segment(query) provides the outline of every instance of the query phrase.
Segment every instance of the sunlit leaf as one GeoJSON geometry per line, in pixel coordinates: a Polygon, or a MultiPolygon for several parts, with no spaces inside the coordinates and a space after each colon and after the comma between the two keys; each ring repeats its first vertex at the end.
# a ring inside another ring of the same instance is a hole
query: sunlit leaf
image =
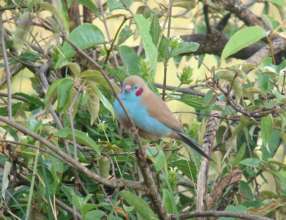
{"type": "Polygon", "coordinates": [[[99,112],[100,108],[100,101],[98,95],[95,93],[89,92],[89,90],[86,91],[88,91],[87,98],[87,108],[90,114],[91,119],[90,120],[90,124],[93,125],[95,121],[98,117],[99,112]]]}
{"type": "Polygon", "coordinates": [[[150,34],[150,28],[151,24],[150,21],[143,17],[143,15],[135,15],[135,20],[137,27],[138,30],[142,40],[147,60],[149,62],[151,70],[151,73],[154,74],[156,70],[157,62],[157,58],[158,54],[157,49],[153,42],[152,38],[150,34]]]}
{"type": "Polygon", "coordinates": [[[240,160],[240,164],[251,167],[258,167],[261,163],[262,161],[256,158],[249,158],[245,159],[241,161],[240,160]]]}
{"type": "Polygon", "coordinates": [[[78,2],[86,7],[96,15],[98,15],[98,9],[94,1],[90,0],[78,0],[78,2]]]}
{"type": "Polygon", "coordinates": [[[228,57],[234,54],[244,48],[249,46],[254,43],[267,36],[267,32],[262,28],[258,26],[252,26],[248,27],[245,27],[238,31],[232,36],[231,37],[225,46],[221,55],[222,59],[226,59],[228,57]]]}
{"type": "Polygon", "coordinates": [[[121,9],[130,8],[128,7],[132,4],[133,0],[107,0],[107,3],[110,11],[112,11],[117,9],[121,9]]]}

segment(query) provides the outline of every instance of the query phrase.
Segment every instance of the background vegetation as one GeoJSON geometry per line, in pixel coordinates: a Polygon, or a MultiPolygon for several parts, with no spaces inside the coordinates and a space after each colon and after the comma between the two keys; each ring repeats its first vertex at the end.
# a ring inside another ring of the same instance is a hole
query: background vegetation
{"type": "Polygon", "coordinates": [[[285,11],[284,0],[243,1],[235,0],[214,0],[210,1],[188,0],[153,1],[113,0],[102,1],[84,0],[7,0],[0,3],[1,54],[0,131],[0,168],[1,186],[0,219],[85,219],[187,219],[193,217],[202,217],[226,219],[285,219],[286,191],[286,175],[285,156],[286,128],[285,97],[286,66],[285,11]],[[177,101],[190,107],[179,115],[193,115],[184,120],[186,132],[200,143],[214,161],[204,160],[194,152],[183,147],[182,143],[167,139],[156,142],[140,140],[134,135],[120,134],[115,118],[112,103],[123,79],[130,74],[138,74],[145,78],[151,87],[167,101],[177,101]],[[170,80],[178,82],[174,87],[169,84],[170,80]],[[146,153],[139,145],[147,146],[146,153]]]}

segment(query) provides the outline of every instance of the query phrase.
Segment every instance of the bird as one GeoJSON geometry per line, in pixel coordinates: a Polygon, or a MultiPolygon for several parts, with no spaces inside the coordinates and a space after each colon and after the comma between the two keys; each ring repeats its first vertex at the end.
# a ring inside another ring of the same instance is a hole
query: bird
{"type": "Polygon", "coordinates": [[[128,113],[128,116],[117,99],[114,100],[113,106],[116,116],[121,126],[126,129],[129,129],[133,126],[128,118],[129,116],[138,130],[138,135],[146,139],[156,140],[164,137],[168,137],[180,140],[195,150],[204,157],[211,160],[209,156],[203,151],[198,143],[184,133],[182,124],[178,121],[165,102],[157,94],[152,91],[141,77],[137,75],[129,75],[123,82],[122,88],[118,96],[128,113]]]}

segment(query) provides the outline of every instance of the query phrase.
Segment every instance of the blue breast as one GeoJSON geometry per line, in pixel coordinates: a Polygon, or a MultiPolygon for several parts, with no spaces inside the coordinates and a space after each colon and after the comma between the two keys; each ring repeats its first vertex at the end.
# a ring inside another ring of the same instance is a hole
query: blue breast
{"type": "MultiPolygon", "coordinates": [[[[146,132],[157,136],[166,136],[172,132],[173,131],[155,118],[149,115],[149,114],[145,106],[140,101],[141,97],[133,96],[128,94],[122,93],[119,96],[120,99],[124,104],[128,111],[129,116],[131,117],[137,127],[146,132]]],[[[114,104],[113,104],[115,112],[118,118],[122,119],[126,118],[126,115],[124,111],[117,100],[115,100],[114,104]]]]}

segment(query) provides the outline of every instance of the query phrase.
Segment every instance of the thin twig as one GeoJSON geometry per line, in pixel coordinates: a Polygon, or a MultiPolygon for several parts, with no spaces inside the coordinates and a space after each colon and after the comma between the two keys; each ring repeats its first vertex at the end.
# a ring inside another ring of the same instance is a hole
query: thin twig
{"type": "Polygon", "coordinates": [[[11,78],[11,74],[8,57],[7,54],[5,40],[5,29],[3,24],[2,15],[2,11],[0,14],[0,23],[1,39],[2,51],[4,63],[5,68],[7,85],[8,103],[8,114],[9,120],[12,120],[12,91],[11,78]]]}
{"type": "Polygon", "coordinates": [[[207,0],[206,2],[203,6],[203,11],[205,23],[206,27],[207,33],[211,33],[211,29],[209,21],[209,7],[207,3],[207,0]]]}
{"type": "Polygon", "coordinates": [[[32,176],[30,188],[29,193],[27,207],[26,211],[26,215],[25,220],[29,220],[30,219],[30,215],[32,204],[33,195],[34,191],[35,180],[37,171],[38,161],[39,156],[40,152],[40,146],[38,143],[38,145],[35,158],[34,161],[32,176]]]}
{"type": "MultiPolygon", "coordinates": [[[[169,57],[167,57],[166,59],[165,57],[164,64],[164,75],[163,82],[162,95],[162,99],[165,100],[166,94],[166,87],[167,77],[168,63],[169,57]]],[[[170,37],[171,24],[172,8],[173,4],[173,0],[169,0],[168,12],[167,17],[168,15],[168,21],[167,36],[168,40],[170,37]]]]}
{"type": "MultiPolygon", "coordinates": [[[[198,187],[197,190],[196,207],[197,211],[203,211],[207,208],[205,206],[206,202],[207,186],[208,175],[209,165],[209,161],[207,158],[203,158],[198,175],[197,184],[198,187]]],[[[210,157],[211,153],[212,147],[214,143],[216,135],[216,132],[219,126],[220,121],[219,116],[221,116],[221,112],[217,111],[213,111],[211,114],[210,118],[208,119],[206,127],[206,131],[204,135],[204,142],[202,146],[202,147],[206,154],[210,157]]]]}
{"type": "MultiPolygon", "coordinates": [[[[237,218],[245,220],[274,220],[271,218],[258,216],[256,215],[238,212],[223,211],[219,211],[213,210],[215,211],[210,210],[212,211],[193,212],[186,213],[182,213],[179,218],[181,220],[198,217],[230,217],[237,218]]],[[[172,220],[176,220],[177,218],[177,216],[176,215],[172,215],[172,220]]]]}
{"type": "Polygon", "coordinates": [[[78,219],[81,220],[82,220],[81,214],[76,210],[75,210],[69,206],[67,204],[56,198],[55,201],[57,205],[63,209],[71,214],[75,214],[78,219]]]}
{"type": "Polygon", "coordinates": [[[46,146],[52,151],[62,158],[64,162],[69,164],[73,167],[79,171],[83,173],[95,181],[99,183],[113,188],[128,187],[132,188],[136,190],[140,190],[148,192],[148,190],[140,183],[135,181],[131,181],[122,179],[117,179],[111,180],[104,178],[103,178],[90,170],[84,166],[79,162],[75,160],[69,155],[63,151],[57,146],[52,143],[45,138],[31,131],[19,124],[8,119],[4,117],[0,116],[0,121],[8,125],[29,136],[30,136],[41,143],[46,146]]]}
{"type": "MultiPolygon", "coordinates": [[[[114,45],[117,38],[119,34],[122,27],[128,19],[127,19],[124,15],[123,20],[119,26],[111,43],[110,47],[107,51],[106,58],[105,56],[104,64],[106,64],[108,60],[112,50],[113,50],[114,45]]],[[[118,63],[117,64],[118,66],[118,63]]]]}
{"type": "MultiPolygon", "coordinates": [[[[196,96],[204,97],[205,95],[205,94],[198,91],[194,90],[190,88],[181,88],[176,86],[166,85],[165,84],[165,90],[169,90],[178,92],[186,94],[190,94],[196,96]]],[[[158,88],[161,88],[161,90],[164,86],[164,85],[157,83],[153,84],[158,88]]]]}
{"type": "MultiPolygon", "coordinates": [[[[110,41],[111,43],[111,38],[109,30],[107,23],[107,22],[104,11],[102,2],[100,1],[102,0],[97,0],[97,3],[100,10],[100,13],[102,17],[102,19],[106,33],[106,35],[109,43],[110,41]]],[[[117,67],[119,66],[119,63],[116,55],[115,55],[113,50],[110,50],[113,56],[113,58],[117,67]]]]}

